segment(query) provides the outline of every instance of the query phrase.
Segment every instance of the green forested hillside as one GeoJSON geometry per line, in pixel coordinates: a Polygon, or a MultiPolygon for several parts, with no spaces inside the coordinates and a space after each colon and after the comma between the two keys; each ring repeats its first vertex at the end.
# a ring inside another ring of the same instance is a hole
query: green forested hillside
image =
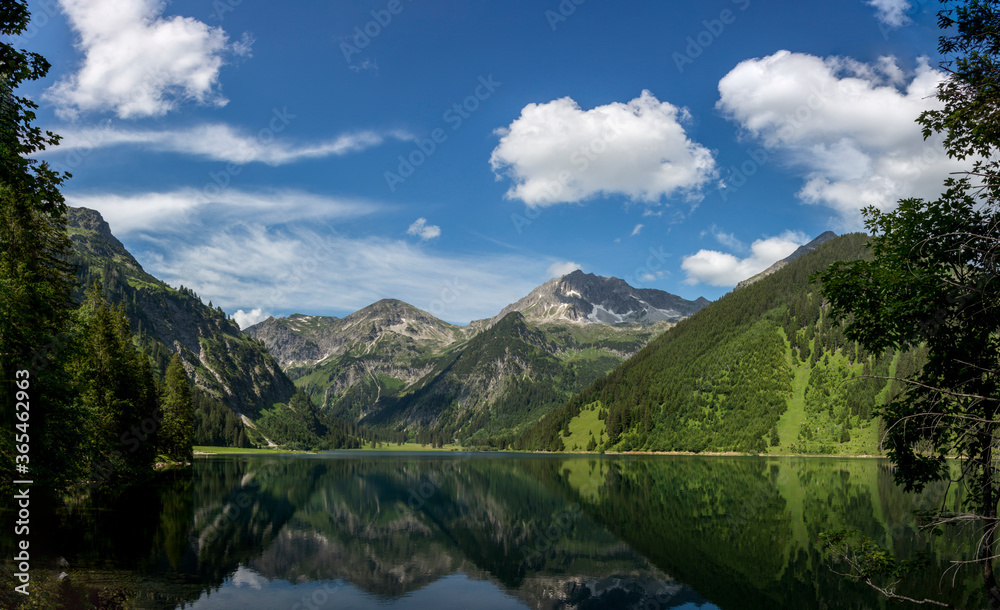
{"type": "Polygon", "coordinates": [[[314,448],[329,449],[356,446],[359,442],[353,435],[356,426],[321,413],[306,396],[300,394],[261,342],[240,332],[238,325],[227,317],[221,308],[205,305],[194,291],[186,287],[173,288],[146,272],[113,234],[98,212],[84,208],[68,208],[67,232],[74,246],[70,261],[76,268],[78,294],[95,283],[99,284],[104,298],[120,308],[128,320],[135,343],[149,356],[155,375],[161,379],[173,354],[179,354],[189,377],[193,379],[194,444],[247,447],[272,443],[292,448],[314,448]]]}
{"type": "Polygon", "coordinates": [[[840,325],[827,317],[818,287],[809,277],[836,261],[856,259],[865,255],[867,236],[853,233],[828,242],[775,273],[725,296],[654,340],[638,354],[551,414],[517,441],[518,448],[564,450],[574,422],[596,409],[604,425],[595,438],[595,448],[612,450],[713,451],[823,453],[877,453],[880,424],[872,408],[898,389],[882,380],[861,377],[866,374],[884,376],[921,367],[920,350],[903,353],[868,354],[844,337],[840,325]]]}
{"type": "Polygon", "coordinates": [[[529,326],[521,313],[512,312],[494,325],[438,357],[430,371],[417,382],[392,394],[383,389],[378,399],[379,385],[357,386],[353,397],[357,404],[370,404],[361,424],[388,431],[389,439],[404,430],[412,433],[419,442],[439,444],[457,439],[466,445],[504,447],[518,433],[614,367],[622,359],[612,355],[613,350],[630,348],[643,339],[638,329],[608,331],[608,337],[597,333],[605,331],[602,327],[592,332],[569,329],[562,325],[529,326]]]}

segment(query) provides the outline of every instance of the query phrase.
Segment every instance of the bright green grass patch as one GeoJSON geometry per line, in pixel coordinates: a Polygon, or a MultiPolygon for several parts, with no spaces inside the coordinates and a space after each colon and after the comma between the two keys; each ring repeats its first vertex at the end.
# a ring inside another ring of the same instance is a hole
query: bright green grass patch
{"type": "Polygon", "coordinates": [[[569,459],[563,464],[562,469],[566,477],[567,484],[584,498],[593,502],[599,500],[600,490],[606,479],[606,474],[611,465],[601,460],[596,460],[592,458],[569,459]]]}
{"type": "Polygon", "coordinates": [[[598,419],[599,409],[599,403],[594,403],[581,409],[580,414],[569,421],[570,437],[563,437],[565,450],[569,452],[579,452],[586,451],[592,437],[599,445],[602,435],[605,435],[606,428],[603,420],[598,419]]]}
{"type": "Polygon", "coordinates": [[[804,397],[809,378],[810,370],[807,364],[803,363],[793,368],[794,374],[792,385],[792,394],[787,403],[787,409],[781,416],[777,424],[777,429],[780,443],[779,447],[769,447],[769,453],[787,453],[792,451],[791,445],[796,442],[802,422],[806,420],[805,403],[804,397]]]}

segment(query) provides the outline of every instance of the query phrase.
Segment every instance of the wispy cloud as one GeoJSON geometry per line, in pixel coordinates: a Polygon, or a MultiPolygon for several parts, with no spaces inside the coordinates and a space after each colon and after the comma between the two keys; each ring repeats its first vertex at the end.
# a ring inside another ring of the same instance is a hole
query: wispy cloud
{"type": "Polygon", "coordinates": [[[641,230],[643,229],[645,225],[640,223],[640,224],[635,225],[635,226],[631,233],[631,236],[635,236],[640,234],[641,230]]]}
{"type": "Polygon", "coordinates": [[[876,9],[876,17],[880,22],[889,27],[897,28],[909,24],[911,21],[907,15],[907,13],[911,7],[909,0],[869,0],[865,3],[876,9]]]}
{"type": "Polygon", "coordinates": [[[373,213],[380,208],[379,204],[358,200],[333,198],[294,190],[248,191],[227,188],[211,199],[207,199],[202,192],[191,188],[165,192],[150,192],[133,194],[95,193],[85,194],[67,193],[65,197],[68,204],[75,207],[86,207],[100,211],[118,237],[122,237],[137,233],[182,233],[190,231],[192,223],[205,222],[207,217],[215,224],[252,220],[257,223],[278,224],[307,219],[340,219],[353,218],[373,213]]]}
{"type": "Polygon", "coordinates": [[[727,248],[741,252],[746,250],[746,246],[732,233],[726,233],[720,228],[713,224],[708,230],[702,232],[700,236],[711,234],[714,239],[727,248]]]}
{"type": "MultiPolygon", "coordinates": [[[[172,285],[188,286],[234,315],[243,326],[276,314],[298,312],[337,315],[352,312],[383,298],[398,298],[451,322],[462,324],[495,315],[504,305],[516,301],[549,277],[548,271],[557,259],[526,253],[449,253],[434,248],[431,241],[348,233],[364,223],[346,223],[373,214],[398,214],[391,206],[374,202],[337,198],[288,190],[254,192],[226,189],[218,199],[209,203],[199,201],[197,192],[190,190],[126,195],[109,193],[66,194],[68,204],[100,210],[112,229],[149,272],[172,285]]],[[[423,221],[417,234],[432,232],[437,228],[423,221]]]]}
{"type": "Polygon", "coordinates": [[[536,287],[552,260],[510,255],[453,255],[432,251],[419,244],[370,236],[353,237],[301,227],[271,228],[251,223],[216,231],[195,243],[172,243],[155,253],[147,253],[143,262],[148,271],[174,285],[185,284],[228,311],[242,310],[246,320],[260,317],[265,312],[288,311],[321,314],[339,314],[355,311],[383,298],[398,298],[451,322],[462,323],[495,315],[506,304],[516,301],[536,287]]]}
{"type": "MultiPolygon", "coordinates": [[[[258,162],[273,166],[283,165],[303,160],[350,154],[380,145],[387,140],[412,140],[413,136],[401,130],[376,131],[367,130],[338,135],[334,138],[313,143],[296,143],[274,138],[274,129],[266,140],[249,132],[224,124],[207,124],[187,128],[167,130],[142,130],[120,129],[109,126],[88,129],[70,128],[58,129],[63,138],[55,152],[118,146],[133,146],[154,151],[190,155],[210,160],[240,164],[258,162]]],[[[282,128],[295,117],[283,109],[275,109],[273,118],[282,128]]]]}

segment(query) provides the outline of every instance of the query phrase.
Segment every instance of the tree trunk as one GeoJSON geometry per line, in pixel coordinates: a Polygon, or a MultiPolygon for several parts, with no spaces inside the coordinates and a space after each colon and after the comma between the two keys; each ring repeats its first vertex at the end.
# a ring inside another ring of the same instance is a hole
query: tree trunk
{"type": "Polygon", "coordinates": [[[993,425],[988,424],[982,435],[983,450],[981,460],[981,465],[983,469],[983,476],[981,484],[981,494],[985,527],[983,539],[979,552],[979,557],[984,583],[989,599],[991,610],[1000,610],[1000,588],[998,588],[993,566],[993,557],[996,538],[995,534],[997,511],[997,503],[994,492],[993,485],[994,480],[992,459],[993,425]]]}

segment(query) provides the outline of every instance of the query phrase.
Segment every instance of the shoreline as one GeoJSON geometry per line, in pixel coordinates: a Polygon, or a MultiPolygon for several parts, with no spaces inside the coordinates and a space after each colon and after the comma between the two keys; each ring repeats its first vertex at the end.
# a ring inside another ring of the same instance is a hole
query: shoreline
{"type": "MultiPolygon", "coordinates": [[[[359,453],[432,453],[436,454],[471,453],[509,455],[515,454],[519,455],[584,456],[594,457],[607,456],[641,456],[645,455],[676,456],[738,457],[779,458],[836,458],[859,459],[887,459],[886,455],[862,454],[825,454],[767,453],[759,454],[736,452],[723,452],[657,451],[631,451],[627,452],[607,451],[602,453],[596,452],[585,452],[518,451],[514,450],[492,451],[475,451],[463,448],[441,449],[435,448],[395,450],[366,449],[340,449],[331,451],[359,453]]],[[[217,447],[203,447],[192,452],[195,458],[223,455],[317,455],[323,452],[294,450],[217,447]],[[218,449],[219,451],[206,451],[218,449]]]]}

